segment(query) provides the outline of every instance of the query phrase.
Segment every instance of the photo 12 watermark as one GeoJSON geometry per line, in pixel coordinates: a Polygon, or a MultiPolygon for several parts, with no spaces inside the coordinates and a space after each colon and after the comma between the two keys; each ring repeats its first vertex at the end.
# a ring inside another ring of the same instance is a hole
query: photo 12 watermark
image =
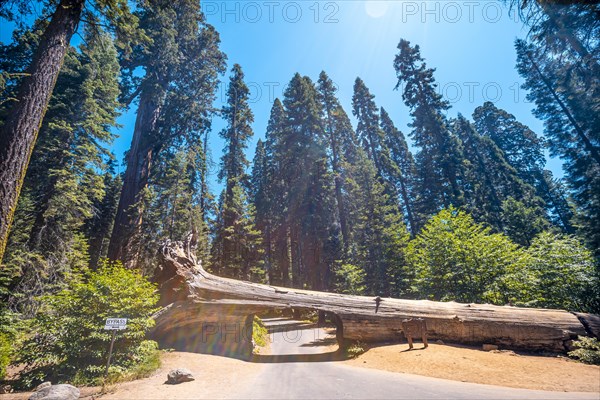
{"type": "Polygon", "coordinates": [[[293,1],[264,1],[260,2],[254,1],[202,1],[201,6],[202,10],[206,17],[210,18],[214,18],[223,23],[275,23],[282,22],[295,24],[304,21],[308,21],[316,23],[333,24],[339,22],[338,15],[340,11],[340,2],[328,1],[319,2],[293,1]]]}
{"type": "Polygon", "coordinates": [[[519,23],[518,12],[496,0],[470,1],[447,1],[443,0],[429,1],[381,0],[344,0],[332,1],[328,0],[316,1],[312,0],[304,1],[251,1],[235,0],[233,1],[201,1],[201,7],[204,15],[211,20],[223,23],[247,23],[251,24],[266,23],[270,24],[279,23],[291,23],[310,22],[318,24],[336,24],[340,22],[343,15],[352,15],[344,12],[346,8],[363,5],[367,14],[373,17],[380,17],[388,13],[393,13],[399,23],[405,24],[414,22],[423,23],[473,23],[478,22],[497,23],[506,18],[519,23]]]}
{"type": "MultiPolygon", "coordinates": [[[[484,102],[491,102],[495,103],[503,100],[515,103],[530,103],[526,96],[526,92],[522,87],[521,83],[517,82],[508,82],[501,83],[493,81],[482,82],[472,81],[457,82],[456,80],[449,82],[440,82],[436,84],[436,92],[446,101],[451,104],[455,104],[461,102],[466,102],[472,104],[480,104],[484,102]]],[[[401,94],[404,90],[405,84],[403,81],[397,89],[401,94]]]]}

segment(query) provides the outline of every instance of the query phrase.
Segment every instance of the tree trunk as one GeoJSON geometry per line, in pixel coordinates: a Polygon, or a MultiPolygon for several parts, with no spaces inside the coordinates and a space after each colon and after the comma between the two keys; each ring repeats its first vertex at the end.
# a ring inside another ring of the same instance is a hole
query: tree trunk
{"type": "Polygon", "coordinates": [[[600,150],[594,146],[567,106],[562,100],[547,77],[545,76],[531,52],[525,51],[532,65],[540,77],[540,78],[552,96],[566,116],[569,121],[572,125],[585,148],[590,154],[597,164],[600,166],[600,150]]]}
{"type": "MultiPolygon", "coordinates": [[[[474,344],[491,343],[507,348],[531,350],[565,351],[578,335],[598,336],[600,332],[600,316],[588,314],[575,314],[561,310],[523,308],[482,304],[466,304],[420,300],[382,299],[376,314],[376,302],[373,298],[285,288],[258,284],[217,277],[206,272],[196,260],[192,246],[194,240],[191,234],[185,242],[167,242],[162,250],[163,260],[156,279],[160,284],[161,304],[167,306],[157,314],[153,337],[164,345],[198,351],[211,351],[210,344],[225,343],[236,326],[241,333],[247,322],[248,316],[275,309],[308,309],[326,312],[338,321],[338,337],[341,345],[351,341],[378,342],[399,340],[402,319],[417,317],[426,319],[429,339],[439,339],[452,343],[474,344]]],[[[218,350],[229,354],[249,349],[243,340],[229,343],[233,346],[218,350]]]]}
{"type": "Polygon", "coordinates": [[[79,22],[85,0],[62,0],[57,7],[36,51],[32,62],[28,69],[28,75],[24,77],[19,87],[17,101],[8,113],[8,118],[0,129],[0,262],[2,261],[17,202],[34,145],[37,139],[38,132],[51,96],[71,38],[79,22]]]}
{"type": "MultiPolygon", "coordinates": [[[[577,53],[581,57],[581,61],[592,71],[592,75],[597,79],[600,75],[600,65],[577,36],[569,29],[565,27],[561,16],[556,13],[555,10],[556,5],[550,5],[545,2],[540,2],[541,7],[557,30],[557,36],[566,39],[573,51],[577,53]]],[[[560,5],[557,7],[563,7],[566,5],[560,5]]]]}
{"type": "Polygon", "coordinates": [[[411,237],[416,236],[417,232],[417,228],[415,222],[412,209],[411,201],[409,197],[408,191],[407,184],[404,172],[403,172],[398,165],[399,175],[399,180],[400,184],[401,194],[407,214],[408,221],[410,228],[411,237]]]}
{"type": "Polygon", "coordinates": [[[152,136],[155,131],[161,108],[161,96],[156,94],[152,89],[142,90],[131,146],[127,158],[127,166],[108,251],[108,258],[115,260],[121,260],[126,267],[133,268],[138,258],[139,248],[137,243],[143,218],[143,194],[148,182],[154,149],[157,147],[157,143],[153,143],[152,136]]]}

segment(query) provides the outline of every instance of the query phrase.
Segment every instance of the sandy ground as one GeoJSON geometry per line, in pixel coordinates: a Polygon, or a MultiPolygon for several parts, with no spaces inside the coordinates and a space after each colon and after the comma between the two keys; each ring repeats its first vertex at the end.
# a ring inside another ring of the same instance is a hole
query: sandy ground
{"type": "Polygon", "coordinates": [[[371,348],[356,359],[344,361],[348,365],[362,367],[468,382],[520,388],[554,391],[600,392],[600,367],[582,364],[562,357],[549,357],[529,355],[519,355],[509,351],[495,351],[489,352],[467,347],[432,344],[426,349],[420,351],[421,343],[415,343],[415,350],[408,351],[408,344],[392,345],[371,348]]]}
{"type": "MultiPolygon", "coordinates": [[[[161,357],[162,365],[152,376],[140,380],[122,383],[105,388],[105,393],[101,393],[101,388],[95,387],[81,388],[81,399],[113,399],[142,400],[165,399],[222,399],[231,397],[260,371],[263,365],[229,358],[209,355],[179,352],[164,352],[161,357]],[[177,385],[171,385],[165,384],[168,371],[177,368],[188,368],[197,380],[177,385]]],[[[27,400],[32,392],[0,395],[1,400],[27,400]]]]}
{"type": "Polygon", "coordinates": [[[219,399],[232,397],[240,387],[245,387],[246,382],[250,381],[261,369],[262,365],[229,358],[200,354],[175,352],[164,354],[160,370],[148,378],[138,381],[123,383],[114,388],[114,392],[100,397],[104,400],[115,399],[145,400],[156,399],[183,399],[198,398],[219,399]],[[164,385],[168,371],[176,368],[188,368],[194,375],[197,380],[177,385],[164,385]]]}
{"type": "MultiPolygon", "coordinates": [[[[420,350],[421,344],[416,342],[414,351],[407,351],[408,345],[404,344],[373,347],[356,359],[343,361],[346,365],[427,376],[460,381],[529,389],[557,391],[600,392],[600,367],[581,364],[561,357],[547,357],[528,355],[520,355],[510,352],[487,352],[469,347],[432,344],[426,350],[420,350]]],[[[162,354],[162,367],[149,378],[119,384],[105,389],[106,393],[100,394],[101,388],[81,388],[81,399],[124,399],[133,400],[210,398],[219,399],[235,397],[238,390],[247,386],[262,369],[264,365],[229,358],[193,353],[174,352],[162,354]],[[175,368],[189,368],[196,377],[195,381],[177,385],[164,385],[168,371],[175,368]]],[[[0,395],[1,400],[26,400],[31,392],[0,395]]],[[[323,346],[323,352],[335,350],[335,346],[323,346]]],[[[270,353],[268,349],[261,354],[270,353]]]]}

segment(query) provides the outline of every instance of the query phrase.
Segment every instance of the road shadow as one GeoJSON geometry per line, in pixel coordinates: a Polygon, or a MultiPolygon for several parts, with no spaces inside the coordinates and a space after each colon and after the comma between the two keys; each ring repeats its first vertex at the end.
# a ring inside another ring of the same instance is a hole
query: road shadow
{"type": "Polygon", "coordinates": [[[259,363],[283,363],[328,362],[341,361],[349,359],[343,350],[338,349],[338,350],[326,353],[310,354],[298,354],[276,355],[264,355],[256,354],[251,357],[250,362],[259,363]]]}
{"type": "Polygon", "coordinates": [[[318,328],[318,325],[314,323],[301,321],[292,321],[292,322],[273,324],[264,324],[269,334],[274,333],[279,333],[295,331],[305,330],[318,328]]]}
{"type": "Polygon", "coordinates": [[[300,347],[321,347],[332,346],[337,344],[337,341],[335,337],[326,337],[328,338],[317,339],[311,342],[300,345],[300,347]]]}

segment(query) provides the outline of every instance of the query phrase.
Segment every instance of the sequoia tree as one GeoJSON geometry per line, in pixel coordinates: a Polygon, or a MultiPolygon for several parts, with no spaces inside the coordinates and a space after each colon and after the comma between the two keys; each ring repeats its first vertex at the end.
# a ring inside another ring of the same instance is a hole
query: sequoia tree
{"type": "Polygon", "coordinates": [[[416,155],[418,175],[418,189],[419,197],[417,201],[418,212],[422,216],[431,216],[442,206],[447,207],[451,205],[460,206],[464,204],[464,193],[462,187],[462,181],[464,173],[462,162],[463,157],[460,142],[449,128],[448,122],[444,112],[449,109],[449,105],[436,90],[437,85],[433,76],[434,69],[428,68],[421,55],[419,46],[411,46],[409,41],[402,39],[398,46],[399,52],[395,58],[394,65],[398,79],[396,88],[403,88],[402,98],[410,110],[413,120],[410,125],[413,129],[410,135],[414,143],[420,150],[416,155]]]}
{"type": "Polygon", "coordinates": [[[249,163],[244,153],[249,141],[253,135],[251,124],[255,120],[248,103],[250,91],[244,80],[244,75],[239,64],[234,64],[227,91],[227,103],[223,108],[221,114],[228,124],[219,134],[225,141],[225,146],[218,177],[226,184],[221,196],[215,230],[215,238],[213,246],[212,268],[224,275],[248,280],[252,268],[257,266],[259,243],[259,232],[255,231],[252,211],[249,207],[249,189],[250,184],[247,169],[249,163]]]}
{"type": "Polygon", "coordinates": [[[132,143],[127,155],[127,166],[108,253],[109,258],[122,260],[127,267],[134,265],[139,254],[139,235],[144,213],[144,198],[154,159],[160,150],[176,140],[184,141],[191,138],[199,140],[198,134],[204,132],[207,126],[219,74],[223,69],[224,56],[218,48],[219,38],[214,28],[206,23],[198,3],[190,0],[169,1],[161,0],[145,4],[137,13],[141,26],[152,40],[149,44],[140,45],[131,56],[123,57],[125,98],[129,101],[139,97],[132,143]],[[141,77],[138,72],[141,68],[144,72],[141,77]]]}
{"type": "MultiPolygon", "coordinates": [[[[84,10],[85,0],[61,0],[55,7],[53,14],[37,45],[32,58],[19,84],[15,99],[10,105],[6,119],[0,127],[0,263],[3,257],[17,202],[33,149],[60,70],[72,36],[77,28],[84,10]]],[[[91,25],[100,18],[104,18],[120,33],[119,38],[139,36],[135,32],[136,21],[129,12],[128,2],[124,0],[109,1],[97,0],[87,5],[85,13],[91,25]]],[[[0,9],[4,16],[11,14],[6,11],[9,5],[0,3],[0,9]]],[[[52,7],[52,2],[48,2],[48,6],[52,7]]]]}

